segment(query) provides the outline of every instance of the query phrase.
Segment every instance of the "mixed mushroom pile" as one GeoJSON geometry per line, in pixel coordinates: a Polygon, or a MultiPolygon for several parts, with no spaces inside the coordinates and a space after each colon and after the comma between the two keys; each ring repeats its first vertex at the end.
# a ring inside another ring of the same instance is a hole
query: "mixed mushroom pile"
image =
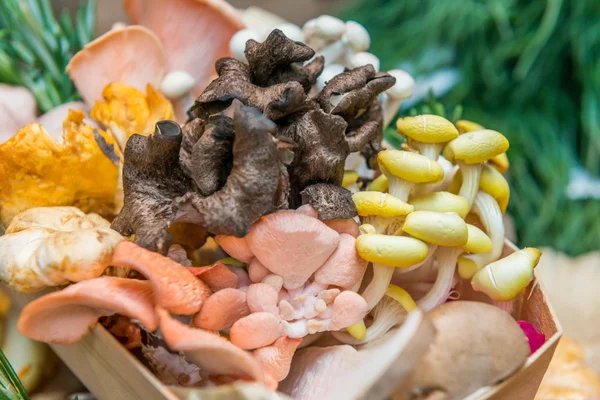
{"type": "MultiPolygon", "coordinates": [[[[68,344],[80,342],[99,321],[129,349],[142,349],[137,354],[167,384],[193,387],[223,385],[239,379],[255,381],[299,399],[381,397],[396,393],[397,398],[460,398],[512,376],[544,341],[534,329],[522,330],[510,313],[512,303],[532,282],[541,252],[529,247],[501,258],[505,250],[503,217],[510,194],[504,175],[508,142],[502,134],[468,121],[452,122],[432,114],[397,119],[397,130],[407,141],[401,150],[386,148],[382,132],[412,90],[413,81],[404,71],[378,72],[379,62],[368,50],[370,37],[361,25],[323,15],[300,28],[287,24],[265,33],[264,26],[229,32],[231,55],[215,61],[217,77],[195,93],[194,89],[210,73],[201,70],[186,90],[180,90],[184,73],[159,71],[158,86],[173,102],[149,85],[142,94],[139,83],[108,82],[99,98],[97,85],[83,90],[84,99],[93,106],[89,123],[82,111],[70,111],[64,125],[66,142],[57,147],[39,124],[24,128],[0,149],[14,148],[30,134],[81,169],[96,168],[103,182],[61,183],[60,165],[49,163],[42,172],[30,164],[21,177],[13,175],[0,212],[7,231],[0,239],[1,280],[23,293],[67,285],[32,302],[23,309],[17,326],[23,335],[42,342],[68,344]],[[360,154],[370,168],[366,177],[345,169],[347,160],[360,154]],[[60,200],[39,204],[39,196],[64,188],[60,200]],[[101,161],[81,151],[91,141],[96,144],[101,161]],[[490,303],[467,301],[472,292],[483,292],[490,303]],[[190,104],[185,124],[177,123],[183,104],[190,104]],[[26,187],[26,179],[35,181],[38,193],[26,187]],[[191,93],[199,95],[192,104],[188,101],[191,93]],[[34,205],[18,201],[36,198],[34,205]],[[84,193],[85,202],[73,198],[84,193]]],[[[105,44],[126,29],[130,38],[144,35],[140,27],[121,27],[99,39],[105,44]]],[[[91,60],[81,53],[70,63],[76,77],[91,60]]],[[[0,160],[0,178],[16,168],[22,159],[0,160]]],[[[230,26],[241,27],[227,8],[223,13],[230,26]]],[[[132,9],[140,21],[146,17],[142,10],[132,9]]],[[[25,156],[36,161],[44,154],[25,156]]],[[[100,45],[92,42],[83,53],[100,45]]]]}

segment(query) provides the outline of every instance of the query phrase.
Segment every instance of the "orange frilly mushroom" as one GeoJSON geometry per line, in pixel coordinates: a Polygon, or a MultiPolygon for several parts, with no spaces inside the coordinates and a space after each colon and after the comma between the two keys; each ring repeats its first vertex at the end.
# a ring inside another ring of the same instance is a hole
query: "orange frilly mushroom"
{"type": "Polygon", "coordinates": [[[119,174],[119,156],[116,152],[113,138],[100,130],[96,130],[84,122],[84,112],[71,110],[63,124],[63,143],[56,142],[41,125],[35,123],[27,125],[20,130],[9,140],[0,146],[0,214],[3,225],[7,226],[14,216],[27,209],[42,206],[75,206],[87,213],[94,212],[103,215],[114,215],[117,207],[115,196],[119,174]]]}
{"type": "Polygon", "coordinates": [[[178,122],[186,121],[186,110],[214,77],[214,64],[218,58],[229,56],[229,42],[233,34],[245,26],[236,10],[224,0],[127,0],[124,5],[132,23],[140,25],[116,28],[86,45],[70,62],[67,70],[87,105],[102,100],[102,91],[111,82],[121,82],[143,92],[147,84],[159,89],[174,102],[178,122]]]}

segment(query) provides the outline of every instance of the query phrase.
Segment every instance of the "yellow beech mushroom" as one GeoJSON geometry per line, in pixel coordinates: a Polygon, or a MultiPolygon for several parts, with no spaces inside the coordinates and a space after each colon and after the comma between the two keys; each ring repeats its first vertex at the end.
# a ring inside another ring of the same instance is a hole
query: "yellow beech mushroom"
{"type": "Polygon", "coordinates": [[[433,115],[418,115],[420,116],[407,117],[398,119],[397,124],[397,128],[398,132],[406,137],[410,146],[418,150],[420,154],[432,160],[437,161],[440,152],[444,144],[458,137],[459,132],[451,122],[441,116],[433,115]]]}
{"type": "Polygon", "coordinates": [[[432,211],[444,213],[447,212],[453,212],[457,214],[462,218],[465,218],[470,208],[467,200],[463,197],[444,191],[425,194],[417,197],[411,198],[410,204],[414,206],[414,211],[432,211]]]}
{"type": "Polygon", "coordinates": [[[381,175],[374,179],[367,187],[367,191],[372,191],[387,192],[389,184],[387,176],[383,174],[381,174],[381,175]]]}
{"type": "Polygon", "coordinates": [[[480,220],[492,243],[492,249],[488,252],[463,256],[459,257],[458,262],[459,275],[464,279],[471,279],[476,272],[491,262],[495,261],[501,256],[505,237],[505,231],[503,222],[502,213],[498,204],[492,196],[482,191],[478,191],[472,210],[474,214],[478,215],[480,220]]]}
{"type": "Polygon", "coordinates": [[[419,307],[426,311],[430,310],[445,302],[451,290],[458,256],[464,251],[462,247],[468,243],[468,230],[467,225],[457,213],[441,213],[430,211],[415,211],[407,216],[402,230],[422,240],[443,247],[436,251],[435,256],[439,264],[437,276],[435,283],[425,296],[418,300],[419,307]]]}
{"type": "Polygon", "coordinates": [[[444,176],[444,172],[442,166],[436,161],[415,153],[389,149],[381,151],[378,155],[378,163],[383,173],[387,176],[389,184],[389,193],[401,200],[407,202],[411,192],[417,183],[433,183],[440,182],[444,176]]]}
{"type": "Polygon", "coordinates": [[[110,223],[95,214],[86,214],[74,207],[41,207],[30,209],[16,216],[8,227],[5,234],[0,237],[0,258],[2,262],[0,269],[0,280],[6,283],[18,292],[27,293],[35,292],[47,287],[63,285],[70,282],[76,282],[100,276],[109,265],[116,245],[123,240],[122,236],[110,228],[110,223]]]}
{"type": "Polygon", "coordinates": [[[377,232],[381,233],[385,233],[389,226],[397,219],[405,216],[413,211],[414,207],[390,194],[373,191],[364,191],[353,194],[352,198],[354,202],[359,216],[362,222],[374,226],[377,232]]]}
{"type": "Polygon", "coordinates": [[[479,184],[481,190],[491,195],[497,202],[502,212],[505,213],[508,205],[510,194],[510,188],[508,183],[502,174],[496,169],[488,165],[485,165],[482,170],[479,184]]]}
{"type": "Polygon", "coordinates": [[[373,278],[362,294],[368,305],[370,310],[379,302],[384,295],[392,278],[395,267],[401,268],[408,267],[421,262],[425,260],[428,254],[428,245],[418,239],[401,236],[393,236],[378,234],[363,234],[357,238],[356,243],[357,252],[361,258],[373,263],[373,278]]]}
{"type": "MultiPolygon", "coordinates": [[[[498,155],[491,158],[488,162],[497,170],[501,173],[506,172],[509,168],[509,161],[506,153],[502,153],[498,155]]],[[[471,121],[465,120],[459,120],[455,124],[460,134],[466,133],[471,131],[484,130],[485,128],[479,124],[471,121]]]]}
{"type": "Polygon", "coordinates": [[[359,174],[355,171],[349,170],[345,170],[344,173],[342,182],[342,186],[345,187],[352,185],[356,183],[359,177],[359,174]]]}
{"type": "Polygon", "coordinates": [[[479,182],[483,163],[493,157],[506,151],[509,146],[508,140],[503,135],[496,131],[490,130],[479,130],[466,133],[461,135],[447,144],[444,149],[443,154],[446,159],[451,162],[455,162],[460,168],[463,181],[460,190],[458,194],[466,198],[470,205],[472,205],[479,188],[479,182]]]}
{"type": "Polygon", "coordinates": [[[540,250],[533,248],[526,248],[513,253],[502,259],[487,265],[487,266],[476,273],[471,282],[473,289],[486,294],[492,299],[496,301],[508,301],[513,299],[527,287],[533,279],[533,270],[537,265],[541,256],[540,250]]]}

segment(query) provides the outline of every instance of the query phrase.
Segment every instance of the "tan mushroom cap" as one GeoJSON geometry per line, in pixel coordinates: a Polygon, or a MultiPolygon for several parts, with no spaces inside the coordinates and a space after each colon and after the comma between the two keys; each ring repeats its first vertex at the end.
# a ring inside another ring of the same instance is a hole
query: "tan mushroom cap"
{"type": "Polygon", "coordinates": [[[443,213],[431,211],[415,211],[407,216],[403,226],[402,230],[414,237],[430,243],[442,246],[464,246],[468,241],[468,232],[467,225],[461,217],[455,213],[443,213]]]}
{"type": "Polygon", "coordinates": [[[355,204],[359,216],[379,216],[388,218],[407,215],[414,210],[413,206],[405,202],[390,194],[373,191],[364,191],[353,194],[352,198],[355,204]]]}
{"type": "Polygon", "coordinates": [[[410,182],[421,183],[429,183],[440,182],[444,177],[444,171],[441,165],[437,162],[419,154],[405,151],[386,149],[378,153],[378,162],[383,172],[387,175],[392,175],[410,182]]]}
{"type": "Polygon", "coordinates": [[[451,162],[459,160],[469,164],[474,164],[484,162],[498,155],[507,151],[509,147],[509,141],[500,133],[493,130],[480,130],[466,133],[461,135],[447,144],[443,151],[444,158],[451,162]]]}
{"type": "Polygon", "coordinates": [[[378,234],[366,234],[358,237],[356,241],[356,245],[358,253],[362,258],[368,261],[394,267],[407,267],[418,263],[422,261],[427,257],[428,251],[427,245],[423,242],[414,238],[399,236],[393,236],[378,234]]]}
{"type": "Polygon", "coordinates": [[[537,248],[526,248],[513,253],[500,260],[493,262],[477,272],[471,281],[472,287],[476,290],[484,293],[494,300],[499,301],[508,301],[513,299],[526,288],[533,279],[533,271],[538,263],[542,253],[537,248]]]}
{"type": "Polygon", "coordinates": [[[463,218],[466,216],[469,211],[469,204],[465,198],[449,192],[442,191],[425,194],[410,199],[410,204],[414,206],[414,211],[432,211],[445,213],[446,212],[452,212],[456,213],[463,218]]]}
{"type": "Polygon", "coordinates": [[[510,194],[510,188],[508,183],[502,174],[496,169],[488,165],[485,165],[482,170],[479,185],[480,189],[489,194],[497,201],[500,208],[503,213],[506,211],[508,205],[510,194]]]}
{"type": "Polygon", "coordinates": [[[418,142],[434,144],[447,142],[457,137],[459,133],[455,126],[445,118],[435,115],[425,114],[423,115],[401,118],[397,120],[396,126],[398,132],[407,137],[418,142]]]}
{"type": "Polygon", "coordinates": [[[414,393],[422,390],[436,388],[443,399],[460,399],[465,398],[480,388],[493,385],[510,376],[525,363],[530,352],[529,346],[525,336],[517,323],[507,312],[486,303],[466,301],[454,301],[442,305],[427,314],[435,326],[437,334],[425,355],[421,357],[406,388],[414,393]],[[457,360],[466,360],[458,363],[457,360]]]}
{"type": "Polygon", "coordinates": [[[462,246],[464,250],[472,254],[483,253],[492,251],[493,246],[490,238],[482,230],[475,226],[467,223],[468,235],[468,240],[466,244],[462,246]]]}

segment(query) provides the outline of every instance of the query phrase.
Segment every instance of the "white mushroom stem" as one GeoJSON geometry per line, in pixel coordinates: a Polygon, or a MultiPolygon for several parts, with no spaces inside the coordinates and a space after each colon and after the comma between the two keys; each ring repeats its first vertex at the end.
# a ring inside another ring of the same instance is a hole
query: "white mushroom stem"
{"type": "Polygon", "coordinates": [[[435,257],[431,257],[427,262],[418,268],[404,274],[401,273],[403,269],[397,268],[393,278],[393,283],[400,285],[400,286],[406,283],[425,282],[434,282],[435,278],[437,274],[438,263],[436,262],[435,257]]]}
{"type": "Polygon", "coordinates": [[[479,164],[467,164],[461,161],[457,161],[462,175],[462,182],[460,190],[458,194],[463,197],[468,201],[470,208],[473,204],[476,196],[479,190],[479,183],[481,175],[482,165],[478,163],[479,164]]]}
{"type": "Polygon", "coordinates": [[[388,332],[392,328],[403,322],[407,314],[401,305],[395,300],[385,295],[373,310],[373,321],[366,331],[366,336],[361,340],[355,338],[345,331],[335,331],[331,334],[340,342],[352,345],[358,345],[367,343],[379,338],[388,332]]]}
{"type": "Polygon", "coordinates": [[[317,52],[315,56],[323,56],[325,60],[325,66],[332,64],[337,63],[344,53],[346,49],[346,45],[343,40],[338,40],[322,49],[317,52]]]}
{"type": "Polygon", "coordinates": [[[502,213],[498,204],[492,196],[480,190],[476,195],[472,211],[478,216],[485,230],[492,242],[492,252],[468,255],[463,258],[470,260],[476,264],[479,270],[488,264],[499,259],[502,254],[504,243],[505,231],[503,221],[502,213]]]}
{"type": "Polygon", "coordinates": [[[361,218],[361,223],[366,224],[372,225],[375,229],[377,233],[384,233],[393,220],[392,218],[387,218],[379,216],[366,216],[361,218]]]}
{"type": "Polygon", "coordinates": [[[437,278],[431,290],[422,298],[417,301],[417,305],[425,312],[429,311],[442,304],[447,300],[452,288],[454,275],[458,257],[464,250],[459,247],[446,247],[438,250],[436,255],[439,265],[437,278]]]}
{"type": "Polygon", "coordinates": [[[396,82],[393,87],[387,90],[384,94],[384,99],[382,102],[382,106],[384,118],[384,128],[390,124],[398,111],[402,101],[409,98],[413,95],[415,83],[411,75],[410,75],[404,71],[396,69],[387,72],[395,78],[396,78],[396,82]]]}
{"type": "Polygon", "coordinates": [[[322,72],[317,79],[316,85],[319,91],[323,89],[325,86],[332,78],[341,73],[344,72],[345,67],[340,64],[331,64],[324,68],[322,72]]]}
{"type": "Polygon", "coordinates": [[[440,153],[442,150],[445,143],[441,143],[435,144],[419,142],[415,141],[411,141],[411,146],[415,148],[422,155],[430,159],[431,160],[438,161],[440,153]]]}
{"type": "Polygon", "coordinates": [[[385,294],[391,281],[393,275],[396,268],[378,264],[373,264],[373,275],[372,279],[361,295],[367,303],[369,311],[372,309],[378,304],[385,294]]]}
{"type": "Polygon", "coordinates": [[[416,270],[426,265],[433,263],[434,259],[433,257],[438,247],[437,245],[427,243],[428,253],[426,259],[421,262],[412,266],[405,268],[397,268],[394,273],[394,277],[398,277],[407,274],[416,270]]]}
{"type": "Polygon", "coordinates": [[[388,178],[388,182],[389,186],[388,192],[402,201],[407,202],[412,191],[415,186],[415,183],[406,180],[392,175],[393,174],[385,174],[388,178]]]}

